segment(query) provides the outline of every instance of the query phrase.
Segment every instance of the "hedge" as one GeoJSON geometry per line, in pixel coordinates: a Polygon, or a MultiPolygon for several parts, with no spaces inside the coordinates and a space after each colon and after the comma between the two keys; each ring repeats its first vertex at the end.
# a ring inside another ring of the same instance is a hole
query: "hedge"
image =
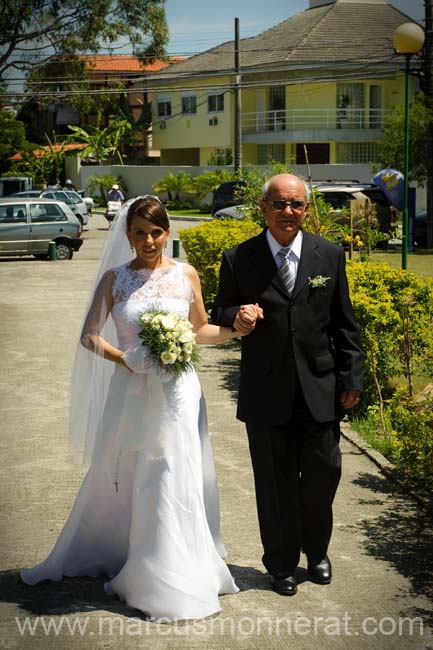
{"type": "Polygon", "coordinates": [[[262,229],[258,224],[250,221],[221,221],[216,220],[188,229],[180,231],[179,235],[189,263],[196,268],[201,280],[204,302],[207,307],[211,306],[216,296],[218,284],[222,252],[258,234],[262,229]]]}
{"type": "MultiPolygon", "coordinates": [[[[373,422],[379,434],[386,438],[390,459],[410,475],[417,478],[427,487],[433,487],[433,398],[423,398],[421,406],[414,395],[414,377],[424,375],[433,376],[433,281],[411,272],[395,269],[384,263],[348,261],[347,271],[352,300],[359,327],[366,356],[365,373],[365,388],[360,408],[360,415],[373,422]]],[[[205,304],[210,307],[216,295],[222,252],[259,233],[262,228],[254,222],[214,221],[181,232],[180,237],[189,262],[197,269],[201,279],[205,304]]]]}

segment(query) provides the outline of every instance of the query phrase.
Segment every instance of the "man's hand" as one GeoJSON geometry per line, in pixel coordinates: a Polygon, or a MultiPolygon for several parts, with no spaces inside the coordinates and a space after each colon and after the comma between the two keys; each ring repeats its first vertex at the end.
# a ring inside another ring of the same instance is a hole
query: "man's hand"
{"type": "Polygon", "coordinates": [[[248,335],[255,327],[257,320],[263,319],[263,311],[261,307],[257,304],[242,305],[239,310],[234,320],[233,327],[243,335],[248,335]]]}
{"type": "Polygon", "coordinates": [[[341,392],[340,401],[343,408],[348,409],[355,407],[359,402],[361,394],[360,390],[345,390],[341,392]]]}

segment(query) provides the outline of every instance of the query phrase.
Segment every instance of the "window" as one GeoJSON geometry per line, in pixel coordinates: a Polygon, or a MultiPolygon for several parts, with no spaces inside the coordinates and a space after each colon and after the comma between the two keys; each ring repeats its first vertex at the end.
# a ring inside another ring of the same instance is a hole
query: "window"
{"type": "Polygon", "coordinates": [[[215,148],[214,152],[212,152],[207,162],[207,164],[212,166],[229,165],[233,164],[233,154],[231,148],[215,148]]]}
{"type": "Polygon", "coordinates": [[[59,201],[67,204],[70,205],[72,204],[72,200],[68,197],[66,193],[62,191],[46,191],[40,196],[42,197],[51,199],[55,199],[59,201]]]}
{"type": "Polygon", "coordinates": [[[170,117],[172,113],[171,108],[171,100],[168,98],[162,98],[157,100],[157,115],[159,118],[163,118],[170,117]]]}
{"type": "Polygon", "coordinates": [[[348,164],[369,163],[376,162],[378,155],[378,143],[374,142],[355,142],[351,143],[337,143],[336,154],[336,163],[340,164],[344,163],[348,164]]]}
{"type": "Polygon", "coordinates": [[[208,95],[208,113],[217,112],[224,112],[224,92],[210,92],[208,95]]]}
{"type": "Polygon", "coordinates": [[[2,205],[0,208],[0,223],[24,223],[27,221],[26,216],[26,206],[23,204],[15,204],[13,205],[2,205]]]}
{"type": "Polygon", "coordinates": [[[272,161],[283,163],[285,162],[285,144],[259,144],[257,148],[257,164],[262,164],[264,165],[268,164],[272,161]]]}
{"type": "Polygon", "coordinates": [[[68,221],[66,216],[58,205],[54,204],[47,204],[35,204],[30,206],[30,210],[31,218],[32,222],[63,221],[68,221]]]}
{"type": "Polygon", "coordinates": [[[196,114],[197,110],[197,106],[196,97],[195,95],[188,95],[182,97],[182,113],[185,114],[196,114]]]}

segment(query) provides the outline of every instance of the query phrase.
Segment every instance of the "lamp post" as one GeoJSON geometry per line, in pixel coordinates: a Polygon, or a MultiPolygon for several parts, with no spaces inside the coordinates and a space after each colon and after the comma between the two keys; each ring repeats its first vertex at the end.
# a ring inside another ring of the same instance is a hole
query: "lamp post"
{"type": "Polygon", "coordinates": [[[395,30],[393,41],[396,51],[405,56],[405,101],[404,124],[404,188],[403,211],[402,259],[402,269],[407,269],[408,244],[409,234],[408,195],[408,191],[409,183],[408,179],[409,171],[409,94],[410,72],[410,60],[412,55],[418,52],[422,47],[424,43],[424,32],[416,23],[404,23],[395,30]]]}

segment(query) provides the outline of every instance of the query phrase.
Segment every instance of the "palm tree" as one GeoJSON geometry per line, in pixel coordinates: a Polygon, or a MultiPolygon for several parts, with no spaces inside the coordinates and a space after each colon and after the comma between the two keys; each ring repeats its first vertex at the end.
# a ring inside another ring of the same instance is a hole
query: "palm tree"
{"type": "Polygon", "coordinates": [[[224,169],[220,169],[218,170],[210,171],[195,177],[192,180],[192,188],[198,199],[203,200],[207,194],[217,189],[222,182],[234,180],[234,172],[224,169]]]}
{"type": "Polygon", "coordinates": [[[176,201],[180,201],[180,193],[192,193],[192,176],[180,170],[176,175],[170,172],[167,176],[160,179],[153,185],[154,191],[158,194],[167,192],[169,202],[176,201]]]}

